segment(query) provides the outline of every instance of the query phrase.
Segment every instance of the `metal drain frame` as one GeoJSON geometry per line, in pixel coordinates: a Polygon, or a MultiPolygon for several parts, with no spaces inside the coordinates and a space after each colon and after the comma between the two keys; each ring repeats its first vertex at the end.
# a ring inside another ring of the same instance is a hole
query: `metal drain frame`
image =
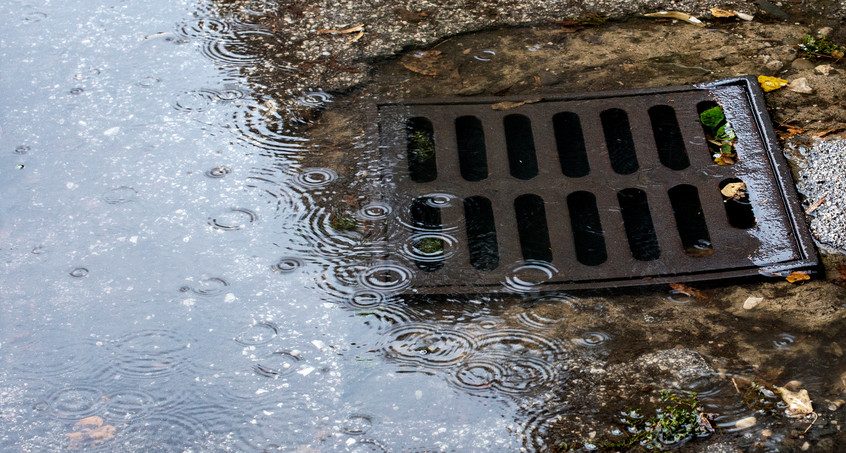
{"type": "Polygon", "coordinates": [[[818,258],[803,215],[789,169],[768,116],[763,95],[753,75],[688,86],[574,94],[550,95],[505,111],[495,111],[490,106],[504,101],[523,102],[528,97],[431,98],[377,103],[370,112],[378,128],[384,202],[395,208],[388,222],[386,262],[420,267],[402,287],[404,292],[443,294],[602,288],[717,279],[758,275],[782,275],[793,270],[812,270],[818,266],[818,258]],[[607,251],[607,259],[600,265],[587,266],[576,260],[566,197],[577,190],[595,194],[607,251]],[[668,189],[683,184],[696,187],[714,251],[709,256],[692,257],[684,252],[672,209],[667,199],[668,189]],[[486,197],[493,206],[499,264],[494,270],[478,270],[470,265],[462,199],[476,196],[486,197]],[[631,256],[616,194],[623,189],[638,189],[645,192],[660,251],[659,259],[640,262],[631,256]],[[446,238],[441,265],[424,267],[407,253],[411,240],[409,210],[415,198],[437,199],[442,226],[439,234],[446,238]],[[513,200],[522,194],[535,194],[543,200],[553,258],[547,263],[523,260],[516,224],[513,200]],[[581,119],[590,173],[573,179],[562,174],[550,120],[553,114],[566,111],[577,113],[581,119]],[[714,163],[698,120],[697,103],[713,100],[723,107],[738,136],[736,147],[740,160],[733,166],[720,166],[714,163]],[[468,114],[483,122],[488,170],[487,179],[473,182],[464,180],[459,172],[454,119],[468,114]],[[502,120],[511,113],[530,117],[539,173],[528,181],[510,176],[502,120]],[[598,115],[611,108],[627,111],[640,168],[629,175],[613,172],[598,115]],[[412,182],[407,161],[406,120],[423,116],[434,124],[437,176],[433,182],[412,182]],[[663,104],[674,108],[690,166],[675,171],[660,164],[647,108],[663,104]],[[752,228],[740,229],[729,225],[718,184],[735,177],[746,183],[756,222],[752,228]]]}

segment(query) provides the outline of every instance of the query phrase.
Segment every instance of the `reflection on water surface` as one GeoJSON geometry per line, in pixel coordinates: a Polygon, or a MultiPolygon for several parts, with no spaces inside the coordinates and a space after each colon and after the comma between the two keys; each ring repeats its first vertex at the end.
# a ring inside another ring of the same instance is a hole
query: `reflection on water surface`
{"type": "MultiPolygon", "coordinates": [[[[27,4],[16,2],[3,6],[3,112],[0,126],[3,284],[0,324],[0,417],[6,423],[0,442],[3,451],[81,449],[88,451],[488,451],[541,450],[615,429],[613,413],[666,385],[698,391],[720,427],[749,434],[748,443],[757,442],[765,425],[783,422],[776,409],[761,415],[732,391],[751,380],[802,379],[821,409],[840,392],[829,378],[842,370],[820,364],[838,354],[836,330],[811,337],[782,326],[746,325],[727,314],[718,289],[707,304],[671,292],[619,295],[531,294],[549,270],[530,262],[514,264],[513,279],[503,283],[522,294],[429,299],[400,296],[429,254],[410,243],[405,250],[408,262],[381,261],[385,223],[394,223],[451,244],[456,224],[434,233],[418,226],[405,207],[393,207],[377,199],[373,139],[355,124],[366,121],[361,111],[333,126],[333,106],[343,101],[316,87],[299,87],[284,77],[296,71],[298,61],[282,61],[274,50],[286,48],[266,22],[274,4],[237,9],[230,5],[179,3],[27,4]],[[711,363],[692,351],[673,380],[657,379],[648,351],[680,346],[727,359],[711,363]],[[354,169],[342,168],[330,157],[338,151],[363,156],[354,169]],[[332,217],[349,214],[356,226],[346,232],[332,226],[332,217]],[[804,375],[795,365],[810,351],[814,358],[804,375]],[[739,429],[737,422],[755,414],[762,422],[739,429]],[[719,337],[744,330],[736,343],[719,337]],[[770,365],[765,374],[743,362],[770,365]],[[271,79],[259,69],[273,65],[271,79]],[[342,192],[344,184],[361,193],[342,192]]],[[[457,201],[450,193],[436,193],[425,200],[437,208],[457,201]]],[[[482,62],[499,56],[493,49],[472,55],[482,62]]],[[[779,431],[764,446],[786,442],[779,431]]]]}

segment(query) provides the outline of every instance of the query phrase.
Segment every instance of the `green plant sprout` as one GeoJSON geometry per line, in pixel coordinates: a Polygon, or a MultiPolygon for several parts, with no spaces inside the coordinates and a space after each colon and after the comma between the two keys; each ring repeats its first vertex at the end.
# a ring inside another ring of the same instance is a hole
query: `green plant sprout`
{"type": "Polygon", "coordinates": [[[434,254],[443,252],[444,246],[443,240],[438,238],[431,237],[423,238],[416,242],[415,247],[416,249],[425,254],[434,254]]]}
{"type": "Polygon", "coordinates": [[[332,229],[340,231],[352,230],[357,226],[357,222],[356,218],[351,215],[346,213],[342,214],[337,213],[333,213],[330,217],[329,221],[329,225],[332,229]]]}
{"type": "Polygon", "coordinates": [[[804,37],[802,42],[798,46],[799,50],[803,52],[810,60],[817,60],[819,57],[839,59],[843,58],[846,51],[843,47],[836,44],[829,40],[827,36],[823,35],[813,36],[809,34],[804,37]]]}
{"type": "Polygon", "coordinates": [[[719,106],[715,106],[700,113],[700,120],[704,129],[709,148],[714,152],[715,162],[721,165],[728,165],[733,164],[737,161],[737,156],[734,150],[734,143],[736,139],[736,135],[730,123],[725,116],[723,109],[719,106]]]}
{"type": "Polygon", "coordinates": [[[409,144],[409,148],[412,158],[419,163],[425,162],[433,157],[435,153],[434,141],[430,134],[428,134],[422,131],[416,130],[411,135],[409,144]]]}
{"type": "Polygon", "coordinates": [[[703,412],[696,393],[681,394],[663,390],[659,393],[666,404],[661,408],[657,409],[655,415],[647,418],[642,414],[640,409],[630,409],[624,412],[621,421],[628,427],[629,437],[619,440],[600,442],[596,446],[604,450],[626,449],[639,445],[648,449],[661,450],[676,447],[697,437],[708,436],[714,432],[708,419],[708,415],[703,412]]]}

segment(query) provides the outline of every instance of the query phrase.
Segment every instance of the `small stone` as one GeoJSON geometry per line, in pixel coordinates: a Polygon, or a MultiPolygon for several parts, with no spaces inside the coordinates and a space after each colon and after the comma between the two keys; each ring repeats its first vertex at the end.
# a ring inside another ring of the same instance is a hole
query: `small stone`
{"type": "Polygon", "coordinates": [[[772,71],[779,71],[784,65],[783,61],[777,60],[772,60],[765,64],[767,68],[772,71]]]}
{"type": "Polygon", "coordinates": [[[827,64],[823,65],[819,65],[815,67],[815,71],[823,75],[828,76],[833,68],[831,65],[827,64]]]}
{"type": "Polygon", "coordinates": [[[810,447],[810,443],[806,441],[801,445],[800,449],[803,451],[807,451],[810,447]]]}
{"type": "Polygon", "coordinates": [[[745,418],[741,419],[736,422],[735,423],[735,427],[738,428],[742,429],[750,427],[756,424],[757,420],[755,416],[750,416],[745,418]]]}
{"type": "Polygon", "coordinates": [[[795,79],[789,83],[787,88],[791,91],[802,94],[809,94],[813,93],[813,89],[809,86],[806,78],[802,77],[801,78],[795,79]]]}
{"type": "Polygon", "coordinates": [[[807,60],[803,58],[796,58],[791,64],[792,68],[798,71],[811,70],[814,68],[814,64],[807,60]]]}
{"type": "Polygon", "coordinates": [[[751,310],[757,306],[763,301],[763,297],[759,297],[749,296],[745,301],[743,305],[743,308],[747,310],[751,310]]]}
{"type": "Polygon", "coordinates": [[[766,439],[772,436],[772,431],[769,429],[765,429],[761,431],[761,433],[762,439],[766,439]]]}

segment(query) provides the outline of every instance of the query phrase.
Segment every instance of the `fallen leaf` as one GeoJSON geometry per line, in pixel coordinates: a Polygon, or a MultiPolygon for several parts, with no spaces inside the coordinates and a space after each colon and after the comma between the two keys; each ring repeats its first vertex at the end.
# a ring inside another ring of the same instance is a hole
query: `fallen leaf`
{"type": "Polygon", "coordinates": [[[663,18],[676,19],[684,21],[704,28],[704,24],[697,18],[689,14],[677,11],[663,11],[655,13],[644,14],[644,17],[657,18],[663,18]]]}
{"type": "Polygon", "coordinates": [[[492,109],[498,111],[507,110],[519,107],[523,105],[536,103],[542,101],[544,98],[538,98],[534,99],[520,101],[505,101],[493,104],[491,106],[492,109]]]}
{"type": "Polygon", "coordinates": [[[791,91],[802,94],[812,94],[813,90],[808,83],[806,77],[795,79],[788,84],[788,89],[791,91]]]}
{"type": "Polygon", "coordinates": [[[806,273],[801,271],[794,271],[789,274],[786,278],[787,282],[794,283],[798,281],[809,280],[810,280],[810,276],[806,273]]]}
{"type": "Polygon", "coordinates": [[[787,80],[769,76],[759,75],[758,78],[758,82],[761,87],[765,92],[769,92],[783,87],[789,83],[787,80]]]}
{"type": "Polygon", "coordinates": [[[751,310],[757,306],[764,300],[763,297],[761,297],[749,296],[745,301],[743,305],[743,308],[747,310],[751,310]]]}
{"type": "Polygon", "coordinates": [[[846,130],[846,127],[838,127],[836,128],[830,129],[813,134],[814,139],[815,138],[822,138],[834,133],[840,132],[846,130]]]}
{"type": "Polygon", "coordinates": [[[97,441],[101,441],[112,438],[114,437],[117,431],[116,427],[112,425],[105,425],[93,429],[87,430],[86,433],[90,439],[97,441]]]}
{"type": "Polygon", "coordinates": [[[706,295],[700,291],[687,285],[679,283],[670,283],[669,285],[671,289],[691,297],[693,297],[698,300],[703,300],[708,299],[706,295]]]}
{"type": "Polygon", "coordinates": [[[783,123],[778,123],[780,129],[782,128],[786,130],[786,133],[784,133],[779,129],[779,134],[781,139],[786,139],[795,135],[805,133],[807,129],[783,123]]]}
{"type": "Polygon", "coordinates": [[[721,18],[735,17],[737,13],[730,11],[725,10],[718,8],[711,8],[711,12],[714,17],[721,18]]]}
{"type": "Polygon", "coordinates": [[[744,198],[745,195],[746,185],[744,182],[735,182],[726,184],[721,190],[722,195],[728,198],[738,200],[744,198]]]}
{"type": "Polygon", "coordinates": [[[447,66],[441,59],[441,51],[433,50],[427,51],[418,51],[405,56],[400,60],[400,64],[407,69],[413,72],[429,76],[438,76],[446,70],[447,66]]]}
{"type": "Polygon", "coordinates": [[[811,401],[807,390],[803,389],[796,392],[791,391],[784,387],[775,387],[780,393],[783,400],[788,406],[785,410],[786,414],[791,417],[800,417],[814,413],[811,401]]]}
{"type": "Polygon", "coordinates": [[[82,419],[76,422],[75,426],[79,427],[90,426],[99,427],[103,425],[103,420],[101,417],[94,415],[95,416],[90,416],[82,419]]]}

